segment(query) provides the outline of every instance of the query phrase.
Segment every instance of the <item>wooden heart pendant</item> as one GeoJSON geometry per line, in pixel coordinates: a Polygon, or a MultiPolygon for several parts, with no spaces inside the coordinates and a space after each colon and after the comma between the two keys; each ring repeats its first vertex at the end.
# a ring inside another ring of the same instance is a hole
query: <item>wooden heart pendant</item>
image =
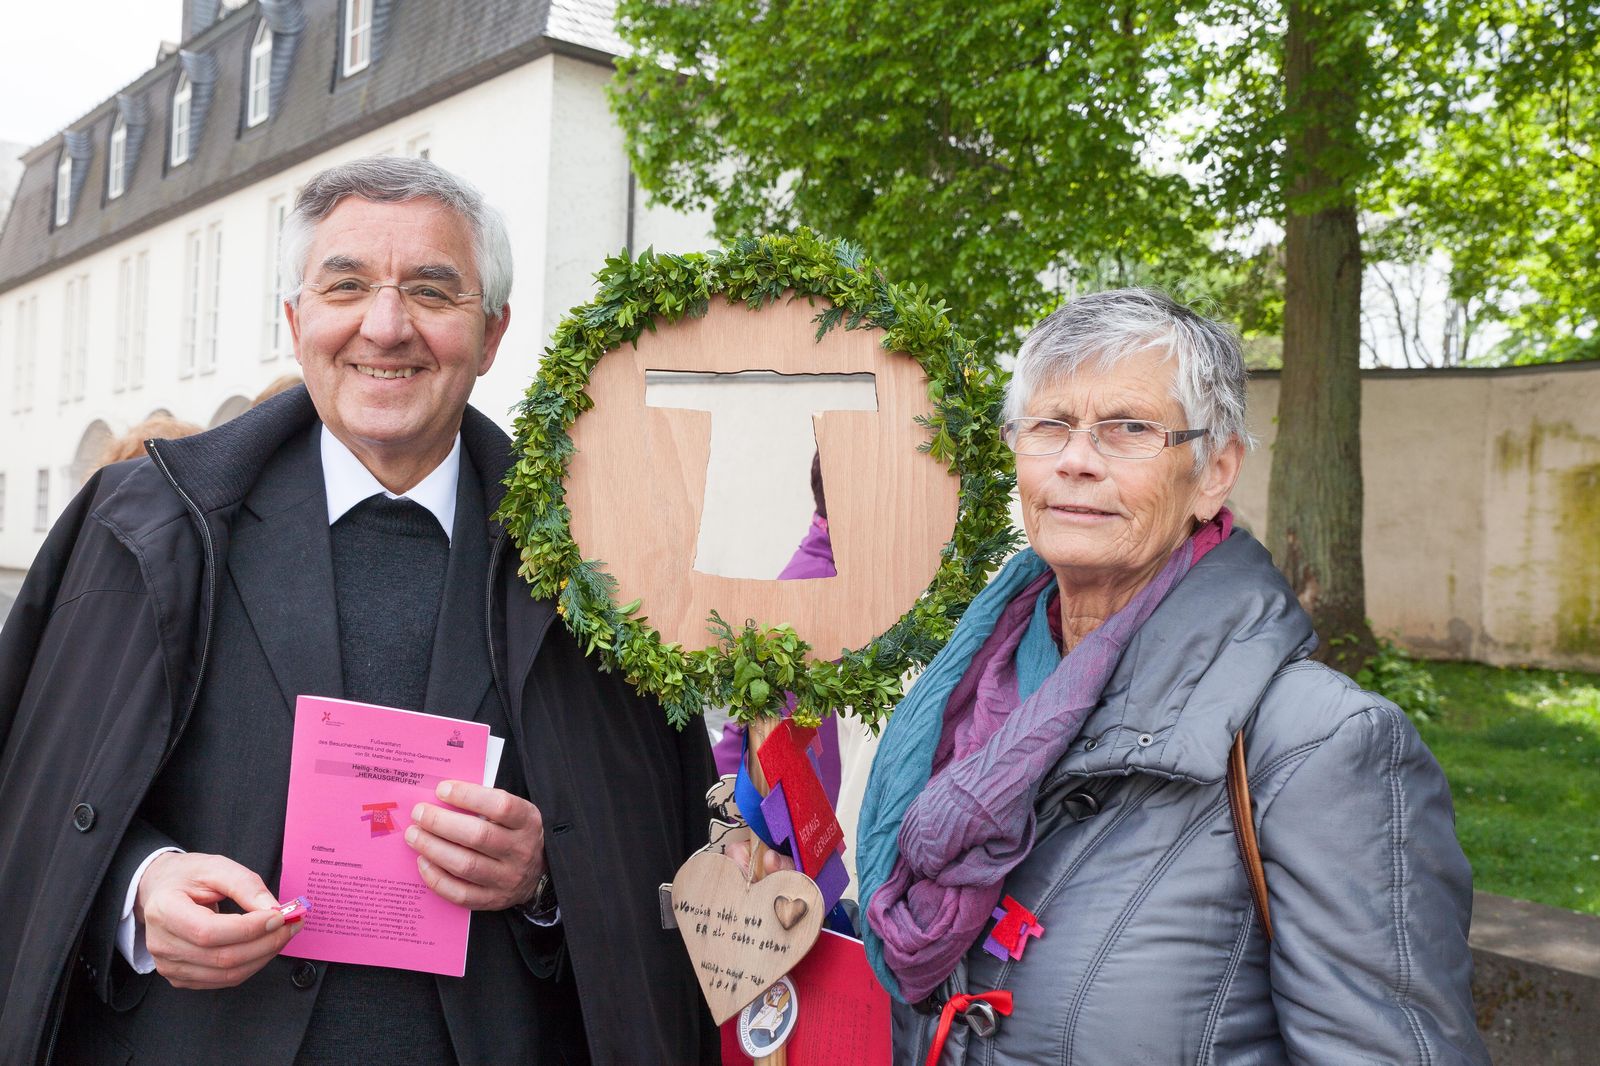
{"type": "Polygon", "coordinates": [[[751,884],[735,862],[718,853],[701,851],[690,857],[677,872],[672,888],[673,911],[710,1012],[719,1026],[784,976],[807,954],[819,936],[823,917],[821,892],[811,879],[796,871],[779,871],[751,884]]]}

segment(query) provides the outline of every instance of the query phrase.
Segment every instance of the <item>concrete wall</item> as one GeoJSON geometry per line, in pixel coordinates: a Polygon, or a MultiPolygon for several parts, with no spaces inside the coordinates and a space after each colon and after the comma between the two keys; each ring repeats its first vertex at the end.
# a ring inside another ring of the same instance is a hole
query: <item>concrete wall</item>
{"type": "MultiPolygon", "coordinates": [[[[1371,370],[1363,375],[1364,546],[1368,610],[1375,628],[1415,655],[1600,671],[1600,362],[1536,368],[1408,372],[1371,370]]],[[[1232,503],[1237,517],[1265,539],[1271,446],[1277,431],[1278,377],[1262,372],[1249,385],[1250,425],[1263,447],[1249,458],[1232,503]]]]}

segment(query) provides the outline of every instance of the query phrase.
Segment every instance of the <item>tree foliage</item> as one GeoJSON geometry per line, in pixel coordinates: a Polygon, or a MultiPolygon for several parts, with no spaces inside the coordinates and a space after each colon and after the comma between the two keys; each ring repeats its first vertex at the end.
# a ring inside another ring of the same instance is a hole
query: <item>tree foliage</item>
{"type": "MultiPolygon", "coordinates": [[[[674,207],[711,207],[721,237],[804,224],[860,239],[889,270],[940,291],[980,346],[1006,352],[1018,331],[1076,288],[1151,282],[1189,298],[1213,296],[1249,337],[1270,337],[1282,324],[1281,248],[1240,241],[1251,227],[1284,221],[1285,144],[1313,115],[1286,106],[1281,67],[1287,8],[1276,0],[1170,0],[1146,5],[1030,0],[991,3],[752,0],[621,0],[618,21],[635,54],[622,61],[615,102],[643,185],[674,207]]],[[[1321,75],[1359,102],[1356,136],[1332,147],[1320,164],[1358,203],[1370,260],[1449,257],[1451,297],[1484,319],[1502,319],[1513,333],[1505,356],[1522,360],[1590,354],[1600,300],[1600,5],[1591,0],[1419,0],[1402,5],[1311,3],[1346,60],[1321,75]]]]}
{"type": "Polygon", "coordinates": [[[999,0],[984,5],[937,0],[620,0],[619,28],[635,52],[621,63],[613,100],[643,185],[677,208],[710,206],[722,236],[802,223],[859,240],[895,275],[939,293],[982,351],[1010,352],[1019,333],[1078,286],[1156,282],[1187,298],[1209,294],[1250,335],[1282,330],[1284,385],[1272,503],[1275,549],[1298,552],[1290,577],[1325,633],[1364,630],[1359,551],[1343,565],[1333,546],[1361,541],[1359,448],[1360,274],[1364,251],[1449,259],[1455,301],[1503,315],[1518,339],[1513,355],[1590,353],[1600,303],[1599,0],[1416,0],[1400,5],[1348,0],[1164,0],[1143,4],[1080,0],[999,0]],[[1250,255],[1234,251],[1263,228],[1281,228],[1283,242],[1250,255]],[[1320,618],[1319,596],[1338,609],[1320,618]]]}
{"type": "Polygon", "coordinates": [[[615,101],[642,184],[674,207],[712,207],[719,236],[788,228],[800,223],[860,240],[886,269],[942,294],[973,340],[994,353],[1075,285],[1096,274],[1129,282],[1154,275],[1180,279],[1180,265],[1209,259],[1210,210],[1183,175],[1148,158],[1163,150],[1161,126],[1176,104],[1161,72],[1172,68],[1185,35],[1178,8],[1042,4],[1032,0],[971,4],[852,0],[823,4],[757,0],[623,0],[620,25],[636,52],[622,63],[615,101]]]}
{"type": "Polygon", "coordinates": [[[1451,32],[1439,42],[1439,62],[1456,88],[1413,119],[1411,133],[1420,149],[1397,162],[1386,174],[1373,202],[1394,217],[1396,227],[1419,251],[1443,251],[1452,262],[1451,291],[1458,301],[1480,300],[1488,316],[1509,326],[1510,338],[1494,356],[1519,363],[1600,357],[1600,98],[1600,3],[1571,1],[1475,0],[1453,4],[1451,32]]]}

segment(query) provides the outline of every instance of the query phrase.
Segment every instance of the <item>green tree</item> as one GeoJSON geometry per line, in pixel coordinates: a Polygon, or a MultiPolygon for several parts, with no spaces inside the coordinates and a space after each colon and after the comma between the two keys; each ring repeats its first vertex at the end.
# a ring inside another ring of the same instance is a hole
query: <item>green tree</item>
{"type": "MultiPolygon", "coordinates": [[[[621,0],[619,27],[636,52],[621,63],[613,100],[643,185],[674,207],[711,206],[721,236],[801,223],[860,240],[895,275],[930,287],[988,354],[1009,351],[1021,330],[1079,286],[1152,282],[1188,298],[1211,295],[1252,330],[1281,323],[1283,373],[1268,543],[1342,666],[1360,660],[1372,646],[1363,592],[1359,374],[1363,216],[1411,226],[1411,245],[1459,253],[1458,289],[1506,284],[1528,254],[1495,237],[1492,207],[1465,209],[1447,188],[1418,192],[1450,173],[1525,191],[1547,176],[1488,165],[1509,99],[1517,129],[1554,114],[1593,116],[1592,1],[1546,18],[1522,0],[1424,0],[1404,5],[1368,5],[1349,0],[1172,0],[1146,5],[1010,0],[978,5],[937,0],[839,0],[826,4],[771,0],[621,0]],[[1222,238],[1266,221],[1282,227],[1282,245],[1252,260],[1229,253],[1222,238]],[[1561,55],[1566,81],[1542,68],[1538,56],[1561,55]],[[1558,86],[1588,85],[1586,100],[1559,97],[1558,86]]],[[[1518,232],[1563,232],[1558,218],[1536,212],[1518,232]]]]}
{"type": "Polygon", "coordinates": [[[1092,278],[1127,284],[1157,275],[1178,278],[1180,265],[1212,258],[1204,235],[1216,225],[1209,209],[1181,173],[1145,161],[1171,105],[1158,78],[1184,37],[1175,12],[1076,4],[1071,18],[1036,0],[1003,0],[983,4],[842,0],[826,4],[757,0],[622,0],[620,28],[637,52],[623,62],[614,100],[640,181],[660,199],[679,208],[711,206],[720,236],[805,224],[859,241],[896,277],[914,278],[950,304],[965,333],[991,355],[1014,345],[1016,331],[1092,278]]]}
{"type": "Polygon", "coordinates": [[[1445,251],[1451,261],[1454,297],[1482,301],[1481,317],[1507,325],[1511,338],[1489,357],[1494,361],[1541,362],[1600,357],[1600,56],[1600,5],[1569,0],[1533,4],[1516,0],[1477,0],[1460,4],[1445,66],[1452,70],[1460,88],[1418,121],[1427,148],[1399,161],[1385,181],[1397,226],[1415,248],[1445,251]]]}

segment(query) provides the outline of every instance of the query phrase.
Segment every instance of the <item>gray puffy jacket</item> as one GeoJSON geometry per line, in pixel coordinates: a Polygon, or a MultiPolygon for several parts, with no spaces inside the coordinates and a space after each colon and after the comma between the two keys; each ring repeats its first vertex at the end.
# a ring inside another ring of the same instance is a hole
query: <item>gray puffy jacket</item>
{"type": "MultiPolygon", "coordinates": [[[[1010,990],[1015,1010],[986,1038],[957,1018],[941,1061],[946,1064],[1201,1064],[1489,1063],[1473,1021],[1468,943],[1471,871],[1455,837],[1450,793],[1440,768],[1399,709],[1304,656],[1313,645],[1310,623],[1261,546],[1241,532],[1198,562],[1137,635],[1084,729],[1040,788],[1035,847],[1005,883],[1005,892],[1036,913],[1045,933],[1026,945],[1022,960],[1001,962],[975,944],[943,991],[1010,990]],[[1227,755],[1235,731],[1243,730],[1275,939],[1266,941],[1241,863],[1224,788],[1227,755]]],[[[895,1004],[896,1062],[924,1063],[937,1019],[895,1004]]]]}

